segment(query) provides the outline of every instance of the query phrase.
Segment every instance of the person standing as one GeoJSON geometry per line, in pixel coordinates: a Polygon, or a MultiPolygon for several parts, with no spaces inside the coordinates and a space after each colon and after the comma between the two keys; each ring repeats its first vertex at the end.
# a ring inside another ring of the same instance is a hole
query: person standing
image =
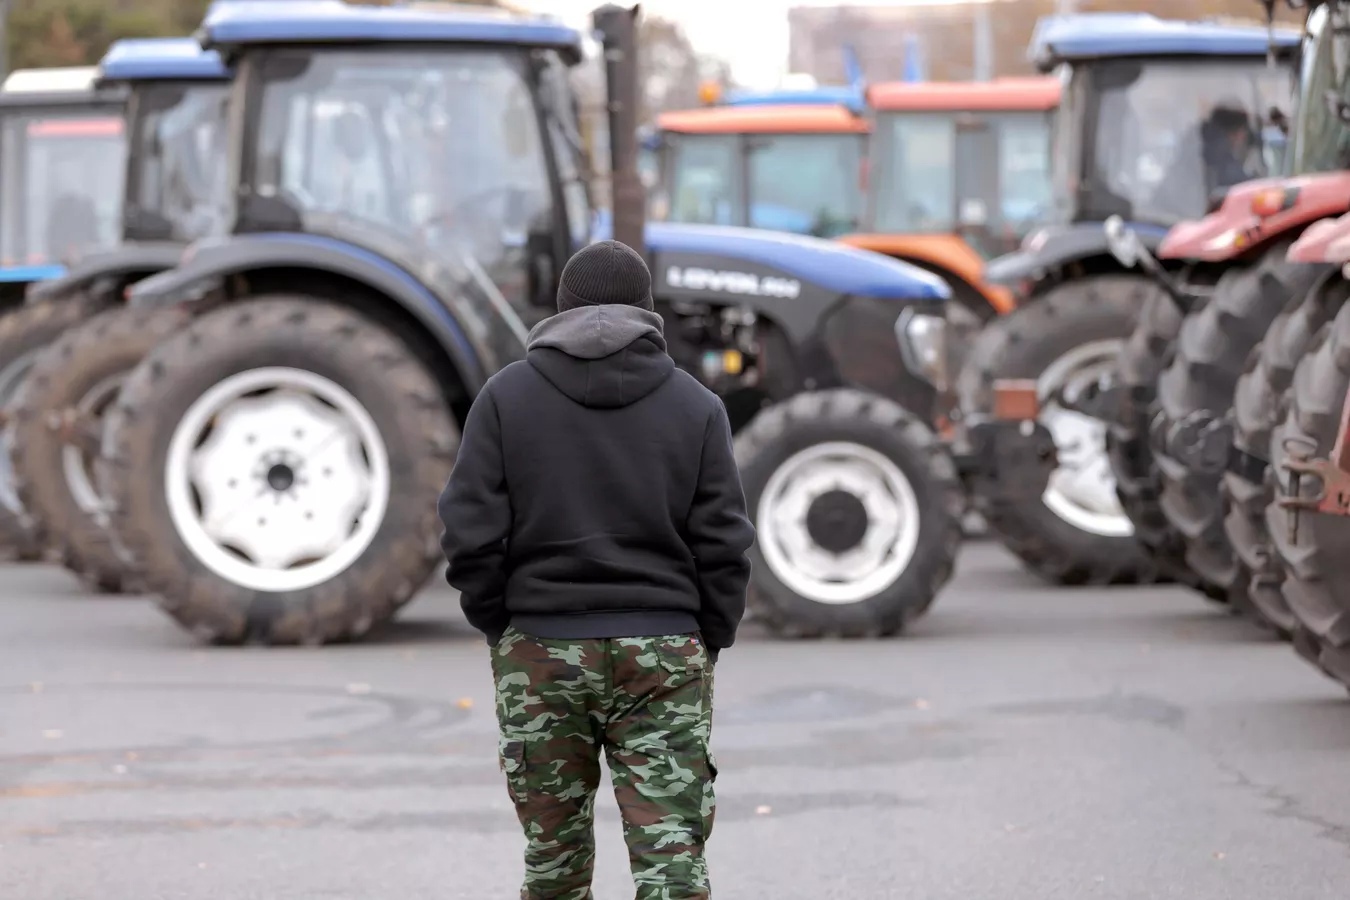
{"type": "Polygon", "coordinates": [[[489,379],[468,413],[457,461],[439,503],[448,582],[459,591],[467,621],[485,635],[491,651],[500,734],[498,758],[527,841],[522,900],[590,900],[594,861],[593,814],[603,752],[611,772],[639,900],[688,900],[711,897],[704,850],[713,826],[716,765],[709,747],[715,660],[733,642],[744,611],[754,536],[734,458],[729,420],[720,399],[672,363],[652,301],[650,273],[640,254],[620,242],[606,241],[588,246],[570,258],[561,275],[556,314],[540,323],[528,336],[526,359],[509,365],[489,379]]]}

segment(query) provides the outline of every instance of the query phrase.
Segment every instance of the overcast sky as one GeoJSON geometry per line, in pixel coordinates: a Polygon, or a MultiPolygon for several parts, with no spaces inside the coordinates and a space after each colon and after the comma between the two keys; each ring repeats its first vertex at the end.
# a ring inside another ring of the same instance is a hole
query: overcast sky
{"type": "MultiPolygon", "coordinates": [[[[843,5],[829,0],[646,0],[642,4],[644,11],[678,21],[699,51],[719,56],[731,62],[735,79],[749,87],[773,88],[784,73],[788,44],[787,10],[793,6],[826,6],[843,5]]],[[[605,0],[513,0],[517,5],[562,17],[574,24],[585,25],[588,13],[605,0]]],[[[860,0],[854,5],[891,6],[956,2],[961,0],[860,0]]],[[[630,5],[634,0],[617,0],[630,5]]]]}

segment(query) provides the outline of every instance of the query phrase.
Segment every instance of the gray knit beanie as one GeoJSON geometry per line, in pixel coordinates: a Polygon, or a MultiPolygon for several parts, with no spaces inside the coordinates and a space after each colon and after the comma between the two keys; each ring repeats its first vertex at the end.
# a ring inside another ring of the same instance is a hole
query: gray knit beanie
{"type": "Polygon", "coordinates": [[[636,306],[648,310],[654,309],[651,287],[651,274],[641,255],[625,244],[611,239],[589,245],[570,258],[563,269],[557,296],[557,307],[559,312],[584,306],[612,304],[636,306]]]}

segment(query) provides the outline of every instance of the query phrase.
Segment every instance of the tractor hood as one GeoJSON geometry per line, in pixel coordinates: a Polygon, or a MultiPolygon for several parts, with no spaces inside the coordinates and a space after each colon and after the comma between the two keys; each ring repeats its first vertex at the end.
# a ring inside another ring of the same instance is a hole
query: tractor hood
{"type": "Polygon", "coordinates": [[[1171,229],[1159,248],[1159,258],[1223,262],[1262,248],[1274,240],[1317,220],[1345,213],[1350,207],[1350,172],[1331,172],[1286,178],[1265,178],[1242,183],[1229,189],[1218,209],[1198,220],[1180,222],[1171,229]]]}
{"type": "Polygon", "coordinates": [[[1350,212],[1337,218],[1321,220],[1310,225],[1290,247],[1286,259],[1291,262],[1316,264],[1323,263],[1345,264],[1350,261],[1350,212]]]}
{"type": "MultiPolygon", "coordinates": [[[[663,287],[751,297],[793,299],[807,286],[823,293],[891,300],[942,302],[950,298],[950,290],[942,279],[908,263],[825,239],[733,227],[692,225],[650,222],[645,229],[646,248],[657,292],[663,287]]],[[[592,240],[608,239],[612,220],[606,211],[597,215],[592,240]]]]}

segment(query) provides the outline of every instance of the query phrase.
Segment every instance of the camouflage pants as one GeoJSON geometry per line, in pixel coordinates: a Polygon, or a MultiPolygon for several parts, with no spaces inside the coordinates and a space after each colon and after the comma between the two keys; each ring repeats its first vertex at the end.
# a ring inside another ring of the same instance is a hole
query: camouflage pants
{"type": "Polygon", "coordinates": [[[574,640],[535,639],[510,628],[492,653],[500,734],[500,760],[527,842],[525,880],[520,900],[590,900],[595,851],[593,820],[595,796],[600,782],[600,754],[605,753],[622,819],[637,900],[705,900],[710,897],[704,846],[713,826],[715,764],[708,747],[712,706],[712,665],[700,638],[691,636],[574,640]]]}

